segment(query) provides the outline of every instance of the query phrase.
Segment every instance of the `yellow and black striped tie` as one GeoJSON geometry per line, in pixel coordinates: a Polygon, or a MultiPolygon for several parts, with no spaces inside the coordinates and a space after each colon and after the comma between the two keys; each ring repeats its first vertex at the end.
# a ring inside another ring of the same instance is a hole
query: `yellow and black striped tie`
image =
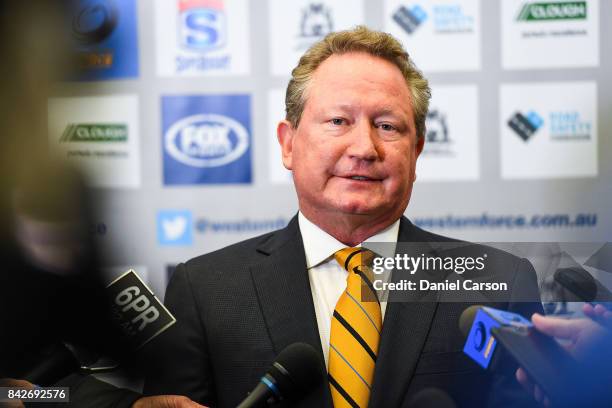
{"type": "Polygon", "coordinates": [[[349,272],[347,279],[347,287],[340,297],[336,305],[331,322],[328,376],[333,402],[335,408],[348,407],[367,407],[369,399],[379,345],[382,322],[380,303],[372,286],[372,273],[370,268],[364,267],[373,256],[373,252],[360,248],[344,248],[334,254],[336,261],[349,272]]]}

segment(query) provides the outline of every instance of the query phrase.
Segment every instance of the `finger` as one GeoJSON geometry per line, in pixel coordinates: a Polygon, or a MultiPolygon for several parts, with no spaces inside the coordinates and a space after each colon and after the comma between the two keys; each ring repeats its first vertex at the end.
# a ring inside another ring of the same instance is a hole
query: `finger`
{"type": "Polygon", "coordinates": [[[600,324],[608,327],[612,327],[612,312],[605,307],[605,306],[601,304],[596,304],[598,305],[587,307],[583,307],[583,312],[590,318],[594,321],[600,324]]]}
{"type": "Polygon", "coordinates": [[[528,375],[523,369],[519,367],[516,372],[516,376],[517,380],[523,387],[527,393],[533,396],[534,394],[534,384],[530,379],[528,375]]]}
{"type": "Polygon", "coordinates": [[[532,317],[532,321],[535,327],[541,332],[550,336],[562,339],[572,339],[576,334],[576,325],[575,321],[560,318],[546,317],[535,313],[532,317]]]}
{"type": "Polygon", "coordinates": [[[596,312],[597,306],[593,307],[591,304],[587,303],[585,303],[582,308],[584,314],[590,317],[594,317],[596,314],[596,312]]]}
{"type": "Polygon", "coordinates": [[[33,384],[25,380],[16,379],[10,378],[4,378],[0,379],[0,386],[5,387],[13,387],[26,388],[30,389],[34,388],[33,384]]]}
{"type": "Polygon", "coordinates": [[[170,396],[171,403],[173,408],[198,408],[203,407],[203,406],[193,401],[187,397],[183,396],[170,396]]]}
{"type": "Polygon", "coordinates": [[[1,402],[0,400],[0,408],[25,408],[25,405],[19,400],[15,401],[7,402],[1,402]]]}
{"type": "Polygon", "coordinates": [[[538,403],[543,403],[545,396],[543,392],[538,385],[535,385],[534,388],[534,397],[538,403]]]}
{"type": "Polygon", "coordinates": [[[594,311],[596,315],[602,316],[609,311],[603,306],[604,305],[598,304],[596,306],[595,304],[594,311]]]}
{"type": "Polygon", "coordinates": [[[573,355],[574,353],[575,343],[573,342],[569,342],[565,343],[558,343],[560,347],[568,353],[573,355]]]}

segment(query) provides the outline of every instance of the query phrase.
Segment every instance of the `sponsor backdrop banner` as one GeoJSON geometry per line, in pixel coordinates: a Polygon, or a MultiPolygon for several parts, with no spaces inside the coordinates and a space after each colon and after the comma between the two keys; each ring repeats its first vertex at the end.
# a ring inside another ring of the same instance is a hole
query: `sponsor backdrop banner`
{"type": "Polygon", "coordinates": [[[190,185],[207,184],[252,183],[251,173],[250,100],[249,95],[210,95],[208,96],[162,96],[163,160],[165,185],[184,184],[190,185]]]}
{"type": "Polygon", "coordinates": [[[138,123],[138,99],[136,95],[115,95],[111,96],[54,98],[49,101],[49,128],[51,149],[56,151],[67,160],[81,166],[92,186],[110,188],[136,188],[140,186],[140,135],[138,123]]]}
{"type": "Polygon", "coordinates": [[[157,52],[157,71],[160,76],[188,76],[249,74],[249,39],[249,0],[155,0],[154,4],[155,26],[155,45],[157,52]]]}
{"type": "Polygon", "coordinates": [[[481,65],[481,29],[480,0],[430,0],[417,2],[400,0],[385,0],[384,30],[391,33],[403,42],[419,68],[428,71],[469,71],[478,70],[481,65]]]}
{"type": "Polygon", "coordinates": [[[79,75],[72,79],[87,81],[94,80],[128,78],[137,78],[139,71],[136,0],[109,1],[93,0],[80,0],[74,2],[79,6],[75,8],[72,24],[72,40],[74,44],[74,55],[80,69],[79,75]]]}
{"type": "MultiPolygon", "coordinates": [[[[603,39],[612,37],[612,2],[597,0],[257,0],[80,0],[73,17],[74,52],[82,72],[59,86],[49,105],[49,144],[51,150],[84,168],[102,210],[92,222],[92,233],[101,247],[110,276],[133,267],[161,297],[176,263],[284,226],[298,210],[290,173],[282,166],[275,128],[284,115],[284,93],[290,74],[300,55],[312,44],[330,32],[362,24],[394,34],[431,81],[433,95],[427,119],[426,145],[417,165],[417,180],[406,215],[416,224],[435,232],[476,242],[612,242],[612,48],[603,39]]],[[[612,274],[599,271],[602,281],[612,274]]]]}
{"type": "Polygon", "coordinates": [[[599,27],[600,13],[598,0],[570,1],[539,1],[507,0],[502,2],[501,16],[502,22],[503,67],[508,68],[532,69],[532,68],[596,67],[599,63],[599,27]]]}

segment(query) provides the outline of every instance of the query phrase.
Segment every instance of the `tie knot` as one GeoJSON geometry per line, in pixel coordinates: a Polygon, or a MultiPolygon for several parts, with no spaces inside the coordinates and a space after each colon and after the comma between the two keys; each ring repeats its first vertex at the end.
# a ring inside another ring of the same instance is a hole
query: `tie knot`
{"type": "Polygon", "coordinates": [[[354,248],[348,247],[340,250],[334,253],[334,257],[339,264],[350,273],[355,271],[355,268],[365,265],[370,265],[373,257],[374,257],[374,253],[366,248],[354,248]]]}

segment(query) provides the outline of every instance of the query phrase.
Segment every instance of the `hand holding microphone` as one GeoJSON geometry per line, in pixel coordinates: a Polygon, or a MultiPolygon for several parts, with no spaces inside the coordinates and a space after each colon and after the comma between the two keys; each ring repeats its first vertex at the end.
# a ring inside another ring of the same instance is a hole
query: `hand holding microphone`
{"type": "Polygon", "coordinates": [[[575,359],[552,338],[541,332],[527,319],[517,314],[503,310],[480,306],[471,306],[463,312],[460,321],[460,326],[467,338],[463,352],[485,369],[508,374],[514,373],[518,365],[535,380],[557,406],[564,406],[571,389],[571,384],[565,374],[575,372],[579,367],[575,359]]]}
{"type": "Polygon", "coordinates": [[[573,356],[578,359],[585,357],[597,344],[609,334],[607,329],[594,321],[586,318],[572,319],[567,319],[540,315],[536,313],[532,317],[532,322],[535,328],[542,333],[561,340],[566,340],[561,346],[573,356]]]}
{"type": "Polygon", "coordinates": [[[162,395],[160,396],[156,396],[144,397],[134,402],[131,408],[205,408],[205,407],[184,396],[172,395],[162,395]]]}
{"type": "MultiPolygon", "coordinates": [[[[20,388],[29,389],[33,389],[36,387],[29,382],[25,380],[9,378],[0,378],[0,387],[20,388]]],[[[0,400],[0,407],[5,408],[23,408],[24,406],[23,401],[19,400],[6,401],[0,400]]]]}
{"type": "MultiPolygon", "coordinates": [[[[137,400],[132,404],[131,408],[205,408],[205,407],[184,396],[172,395],[161,395],[157,396],[153,396],[143,397],[137,400]]],[[[9,378],[0,379],[0,386],[5,387],[17,388],[34,389],[36,386],[29,381],[9,378]]],[[[4,402],[0,401],[0,406],[4,408],[23,408],[25,404],[20,400],[17,400],[9,402],[4,402]]]]}
{"type": "MultiPolygon", "coordinates": [[[[610,339],[611,332],[593,320],[585,318],[577,319],[566,319],[544,316],[535,313],[532,317],[533,326],[540,332],[548,336],[564,341],[561,346],[579,362],[589,361],[601,346],[605,346],[606,340],[610,339]]],[[[516,373],[516,378],[535,399],[547,407],[551,405],[550,399],[537,383],[533,381],[526,371],[521,366],[516,373]]],[[[591,305],[585,305],[585,309],[590,308],[593,315],[611,313],[602,307],[597,311],[591,305]]],[[[600,381],[604,380],[591,370],[584,369],[582,374],[593,375],[592,381],[600,381]]],[[[560,372],[560,376],[575,375],[575,373],[560,372]]],[[[573,383],[574,387],[579,388],[580,384],[573,383]]]]}
{"type": "Polygon", "coordinates": [[[612,329],[612,312],[608,308],[601,304],[592,305],[587,303],[588,304],[583,305],[583,313],[590,318],[604,326],[612,329]]]}

